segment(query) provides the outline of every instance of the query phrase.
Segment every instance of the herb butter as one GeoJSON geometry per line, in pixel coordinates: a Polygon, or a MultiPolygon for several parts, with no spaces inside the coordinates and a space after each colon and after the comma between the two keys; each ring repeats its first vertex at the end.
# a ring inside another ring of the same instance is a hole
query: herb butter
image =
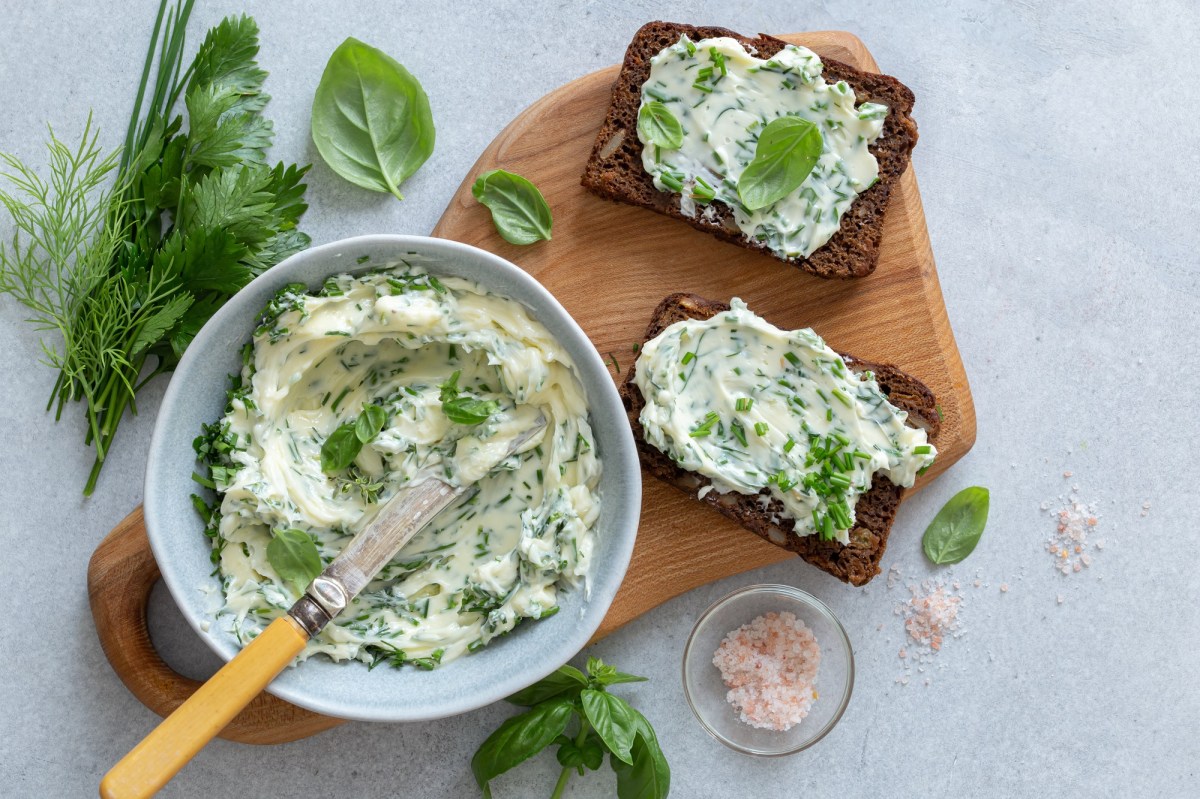
{"type": "Polygon", "coordinates": [[[899,486],[910,487],[921,470],[933,463],[936,453],[924,430],[905,425],[907,414],[890,403],[871,373],[851,372],[844,360],[810,329],[784,331],[759,318],[735,297],[729,310],[706,320],[677,321],[643,346],[635,366],[635,381],[646,402],[640,416],[645,439],[685,469],[708,477],[713,484],[704,489],[761,496],[778,500],[796,533],[848,542],[858,497],[870,489],[875,474],[882,474],[899,486]]]}
{"type": "Polygon", "coordinates": [[[196,446],[212,465],[213,482],[223,497],[208,526],[226,600],[218,616],[244,642],[289,608],[298,595],[273,569],[266,553],[274,531],[299,530],[314,539],[322,562],[327,565],[399,488],[435,476],[453,484],[479,483],[477,495],[437,516],[307,648],[304,657],[321,651],[332,658],[432,667],[479,648],[527,618],[544,618],[557,610],[557,591],[583,587],[593,551],[601,464],[596,454],[584,390],[568,352],[518,302],[492,294],[467,279],[435,278],[415,268],[403,266],[366,275],[333,277],[313,296],[300,285],[277,295],[249,346],[225,418],[207,428],[196,446]],[[386,412],[382,427],[345,470],[324,474],[320,454],[325,439],[372,404],[386,412]],[[547,417],[546,431],[492,469],[515,435],[534,426],[539,413],[547,417]],[[476,425],[442,405],[448,395],[484,408],[476,425]]]}
{"type": "Polygon", "coordinates": [[[823,79],[821,58],[806,48],[788,45],[766,61],[748,53],[739,42],[726,36],[693,42],[685,36],[652,58],[650,73],[642,87],[642,107],[659,101],[679,123],[683,134],[677,148],[654,145],[640,129],[643,166],[659,190],[681,193],[681,212],[690,217],[715,214],[714,199],[732,208],[733,219],[744,235],[785,259],[808,257],[837,233],[841,219],[857,197],[878,179],[878,162],[868,148],[881,136],[888,107],[868,101],[856,106],[855,91],[843,80],[830,85],[823,79]],[[799,117],[817,125],[822,138],[822,149],[811,172],[796,191],[763,208],[751,211],[739,200],[738,181],[755,156],[759,134],[768,122],[786,115],[799,117]]]}

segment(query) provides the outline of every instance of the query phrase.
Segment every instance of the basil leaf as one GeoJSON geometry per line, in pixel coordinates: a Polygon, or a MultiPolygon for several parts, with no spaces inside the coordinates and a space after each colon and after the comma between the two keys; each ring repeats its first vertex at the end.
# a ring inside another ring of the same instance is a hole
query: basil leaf
{"type": "Polygon", "coordinates": [[[484,401],[464,395],[442,403],[442,410],[450,421],[465,425],[476,425],[485,421],[498,410],[499,404],[494,401],[484,401]]]}
{"type": "Polygon", "coordinates": [[[649,721],[637,710],[630,708],[635,720],[637,735],[631,749],[632,763],[628,764],[615,757],[610,757],[610,765],[616,774],[618,799],[666,799],[670,788],[670,768],[663,754],[649,721]]]}
{"type": "Polygon", "coordinates": [[[684,134],[681,125],[664,104],[658,101],[652,101],[640,107],[637,123],[637,132],[642,141],[666,149],[677,149],[682,145],[684,134]]]}
{"type": "Polygon", "coordinates": [[[612,754],[624,763],[633,764],[631,750],[637,730],[632,707],[622,699],[601,690],[587,689],[582,692],[581,699],[584,714],[597,734],[612,754]]]}
{"type": "Polygon", "coordinates": [[[323,567],[317,548],[311,537],[302,531],[293,529],[287,529],[275,533],[267,547],[267,558],[272,567],[282,580],[294,586],[298,593],[302,593],[311,581],[321,573],[323,567]]]}
{"type": "Polygon", "coordinates": [[[361,451],[362,442],[357,436],[355,423],[345,423],[334,430],[322,445],[320,453],[321,468],[327,475],[340,471],[350,465],[361,451]]]}
{"type": "Polygon", "coordinates": [[[592,680],[592,684],[598,686],[605,686],[626,683],[647,681],[647,678],[629,674],[617,671],[613,666],[604,663],[601,659],[594,657],[588,657],[587,670],[592,680]]]}
{"type": "Polygon", "coordinates": [[[540,752],[555,741],[565,730],[575,711],[572,701],[566,698],[558,698],[542,703],[519,715],[508,719],[480,745],[471,762],[472,771],[485,797],[490,797],[489,781],[540,752]]]}
{"type": "Polygon", "coordinates": [[[369,443],[380,433],[387,421],[387,412],[377,404],[369,404],[364,406],[355,424],[356,438],[363,444],[369,443]]]}
{"type": "Polygon", "coordinates": [[[799,117],[785,116],[771,121],[761,131],[753,159],[739,178],[737,190],[744,206],[751,211],[767,207],[799,188],[815,166],[822,152],[823,142],[820,131],[815,124],[799,117]]]}
{"type": "Polygon", "coordinates": [[[552,214],[549,206],[536,186],[525,178],[498,168],[480,175],[472,187],[472,195],[490,210],[494,224],[501,237],[512,244],[527,245],[537,241],[551,239],[552,214]]]}
{"type": "Polygon", "coordinates": [[[587,680],[579,670],[569,665],[565,665],[542,680],[510,696],[505,700],[513,704],[525,706],[532,706],[571,691],[577,691],[588,686],[587,680]]]}
{"type": "Polygon", "coordinates": [[[601,742],[594,736],[589,735],[581,752],[583,765],[590,770],[595,771],[602,765],[605,752],[605,749],[601,742]]]}
{"type": "Polygon", "coordinates": [[[936,515],[924,533],[922,547],[929,560],[936,564],[952,564],[960,562],[972,553],[980,539],[986,525],[991,497],[987,488],[975,486],[964,489],[950,499],[936,515]]]}
{"type": "Polygon", "coordinates": [[[462,371],[457,369],[445,383],[439,384],[440,394],[440,401],[444,403],[457,397],[459,391],[457,386],[457,382],[462,371]]]}
{"type": "Polygon", "coordinates": [[[600,685],[608,686],[626,683],[641,682],[648,681],[649,678],[629,674],[613,670],[611,673],[606,673],[595,678],[595,682],[600,685]]]}
{"type": "Polygon", "coordinates": [[[388,192],[403,200],[397,187],[426,161],[434,149],[435,131],[428,99],[419,82],[400,63],[381,51],[351,37],[346,39],[331,55],[317,88],[312,107],[311,134],[318,150],[332,170],[351,183],[373,191],[388,192]]]}

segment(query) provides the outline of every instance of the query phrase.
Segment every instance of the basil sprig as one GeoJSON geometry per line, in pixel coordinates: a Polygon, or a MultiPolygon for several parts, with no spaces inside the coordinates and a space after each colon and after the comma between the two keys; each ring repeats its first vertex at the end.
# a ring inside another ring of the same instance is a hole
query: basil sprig
{"type": "Polygon", "coordinates": [[[420,83],[397,61],[381,51],[352,37],[347,39],[331,55],[317,88],[312,108],[311,133],[318,150],[331,169],[349,182],[370,190],[390,193],[403,200],[398,187],[426,161],[434,150],[435,130],[428,99],[420,83]]]}
{"type": "Polygon", "coordinates": [[[450,421],[461,425],[474,426],[484,422],[499,409],[499,402],[488,400],[481,400],[460,392],[457,384],[461,371],[455,371],[447,382],[440,385],[440,396],[443,412],[450,421]]]}
{"type": "Polygon", "coordinates": [[[507,698],[510,703],[530,707],[527,711],[507,720],[480,745],[472,760],[472,770],[485,798],[491,798],[490,781],[549,747],[557,746],[556,757],[563,769],[550,799],[561,797],[573,770],[580,775],[600,769],[606,752],[616,777],[618,799],[661,799],[669,794],[670,769],[649,720],[623,699],[607,692],[607,687],[621,683],[642,681],[646,678],[620,672],[596,658],[589,658],[586,674],[567,664],[545,679],[507,698]]]}
{"type": "Polygon", "coordinates": [[[767,207],[798,189],[814,168],[822,152],[823,140],[817,125],[800,117],[786,116],[772,120],[761,131],[753,159],[740,176],[738,183],[738,194],[744,206],[752,211],[767,207]]]}
{"type": "Polygon", "coordinates": [[[964,489],[950,499],[936,515],[924,533],[922,545],[925,554],[934,564],[952,564],[960,562],[972,553],[981,538],[988,518],[990,495],[987,488],[976,486],[964,489]]]}
{"type": "Polygon", "coordinates": [[[333,474],[347,468],[357,458],[363,445],[371,442],[381,431],[387,422],[387,413],[385,409],[375,404],[366,404],[358,417],[341,425],[332,432],[322,445],[320,453],[321,469],[327,474],[333,474]]]}
{"type": "Polygon", "coordinates": [[[550,240],[553,221],[550,207],[538,188],[524,177],[501,169],[485,172],[478,177],[472,188],[472,195],[490,210],[494,224],[501,237],[512,244],[527,245],[542,240],[550,240]]]}
{"type": "Polygon", "coordinates": [[[294,529],[284,529],[274,533],[267,547],[267,558],[272,567],[283,581],[292,585],[298,593],[302,593],[311,581],[321,573],[323,567],[316,545],[310,536],[302,531],[294,529]]]}
{"type": "Polygon", "coordinates": [[[642,141],[666,149],[677,149],[682,145],[684,134],[681,124],[663,103],[658,101],[652,101],[640,107],[637,123],[637,132],[642,141]]]}

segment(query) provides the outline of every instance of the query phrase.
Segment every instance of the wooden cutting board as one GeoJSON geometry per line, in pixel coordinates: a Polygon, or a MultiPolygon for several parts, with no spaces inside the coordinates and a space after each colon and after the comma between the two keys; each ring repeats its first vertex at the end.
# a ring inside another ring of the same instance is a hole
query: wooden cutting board
{"type": "MultiPolygon", "coordinates": [[[[723,301],[738,295],[755,311],[783,328],[812,327],[836,349],[872,361],[893,363],[926,383],[936,395],[944,418],[937,462],[917,485],[918,489],[965,455],[976,439],[973,403],[942,298],[916,182],[910,168],[894,189],[885,224],[878,268],[871,277],[845,282],[822,281],[762,255],[715,240],[681,222],[641,209],[604,201],[584,191],[578,182],[605,113],[618,67],[610,67],[563,86],[527,108],[486,149],[460,187],[432,234],[482,247],[511,260],[544,284],[576,319],[604,357],[615,359],[614,382],[625,372],[657,302],[672,292],[687,291],[723,301]],[[554,213],[553,240],[521,248],[498,237],[487,211],[469,192],[477,174],[500,167],[528,177],[542,190],[554,213]]],[[[595,637],[599,639],[669,599],[707,582],[783,560],[793,560],[798,581],[818,573],[792,554],[771,545],[675,489],[647,476],[644,482],[642,516],[631,564],[621,589],[595,637]]],[[[156,654],[145,631],[145,604],[157,575],[138,508],[99,546],[89,569],[89,592],[101,642],[117,673],[138,698],[161,715],[171,711],[199,685],[173,672],[156,654]]],[[[308,736],[341,722],[294,707],[265,693],[224,731],[223,737],[250,743],[276,743],[308,736]]],[[[862,69],[879,71],[860,39],[846,32],[818,32],[781,37],[862,69]]],[[[893,542],[913,546],[915,533],[908,531],[893,542]]]]}

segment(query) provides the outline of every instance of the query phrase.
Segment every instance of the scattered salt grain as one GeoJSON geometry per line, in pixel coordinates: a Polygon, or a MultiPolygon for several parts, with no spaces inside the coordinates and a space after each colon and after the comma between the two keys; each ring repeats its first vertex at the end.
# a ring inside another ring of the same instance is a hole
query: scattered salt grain
{"type": "Polygon", "coordinates": [[[1009,585],[1007,583],[1003,583],[999,586],[999,590],[1003,593],[1007,593],[1009,589],[1009,585]]]}
{"type": "Polygon", "coordinates": [[[741,721],[754,727],[785,732],[806,718],[817,693],[814,686],[820,663],[820,648],[813,632],[793,614],[772,612],[761,616],[729,633],[714,654],[713,663],[720,671],[728,691],[726,699],[739,713],[741,721]]]}
{"type": "MultiPolygon", "coordinates": [[[[941,651],[947,637],[959,638],[963,633],[959,612],[962,600],[952,582],[950,586],[933,580],[927,580],[919,584],[908,584],[909,598],[898,603],[896,607],[896,614],[903,617],[906,634],[906,642],[899,652],[904,671],[902,678],[897,678],[897,683],[907,685],[913,670],[923,673],[936,654],[941,651]]],[[[927,677],[924,684],[930,684],[927,677]]]]}
{"type": "MultiPolygon", "coordinates": [[[[1092,564],[1092,557],[1087,551],[1089,547],[1088,536],[1100,522],[1094,506],[1081,501],[1077,494],[1078,486],[1073,486],[1069,496],[1059,498],[1059,509],[1050,510],[1047,502],[1042,504],[1054,517],[1054,529],[1046,541],[1046,549],[1054,560],[1054,568],[1064,575],[1078,573],[1092,564]]],[[[1098,550],[1103,549],[1103,541],[1097,541],[1092,546],[1098,550]]]]}

